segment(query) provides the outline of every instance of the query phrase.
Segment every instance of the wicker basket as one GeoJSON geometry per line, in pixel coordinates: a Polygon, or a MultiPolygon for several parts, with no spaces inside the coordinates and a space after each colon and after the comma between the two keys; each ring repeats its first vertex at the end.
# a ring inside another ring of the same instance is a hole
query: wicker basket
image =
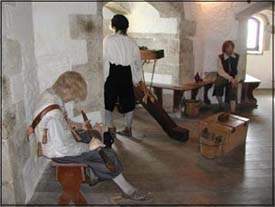
{"type": "Polygon", "coordinates": [[[190,99],[188,100],[184,100],[183,106],[184,105],[182,110],[183,114],[184,115],[188,117],[193,118],[197,117],[199,114],[199,113],[202,103],[200,100],[194,100],[190,99]]]}

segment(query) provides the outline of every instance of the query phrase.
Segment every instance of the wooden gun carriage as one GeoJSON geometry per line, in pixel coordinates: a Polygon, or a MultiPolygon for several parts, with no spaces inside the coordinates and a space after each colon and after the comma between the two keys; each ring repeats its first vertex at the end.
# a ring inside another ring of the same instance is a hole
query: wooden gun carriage
{"type": "Polygon", "coordinates": [[[154,61],[153,68],[153,72],[151,81],[150,85],[146,86],[145,81],[134,88],[136,98],[143,106],[155,119],[160,125],[167,134],[170,137],[179,141],[183,142],[188,140],[189,136],[189,130],[186,129],[179,126],[173,121],[162,107],[162,101],[155,97],[154,96],[151,90],[153,78],[155,71],[156,61],[159,59],[164,57],[164,51],[162,50],[140,50],[141,52],[141,59],[145,61],[149,61],[152,60],[154,61]],[[144,98],[147,94],[150,97],[145,101],[144,102],[144,98]]]}

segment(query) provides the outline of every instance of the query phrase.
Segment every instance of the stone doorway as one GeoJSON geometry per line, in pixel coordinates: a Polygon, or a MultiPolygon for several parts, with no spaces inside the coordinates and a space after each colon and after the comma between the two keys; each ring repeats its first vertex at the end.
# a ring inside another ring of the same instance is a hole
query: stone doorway
{"type": "MultiPolygon", "coordinates": [[[[194,72],[193,41],[188,37],[194,35],[195,31],[195,24],[185,19],[183,10],[184,4],[181,2],[124,2],[108,2],[103,5],[103,35],[111,34],[110,21],[113,15],[119,13],[124,15],[129,19],[130,25],[128,35],[135,39],[135,40],[139,46],[145,46],[151,49],[164,49],[165,58],[159,60],[156,69],[156,74],[154,78],[154,82],[160,82],[170,84],[180,84],[188,79],[192,78],[194,72]]],[[[144,64],[145,78],[147,80],[151,80],[152,68],[152,63],[144,64]]]]}

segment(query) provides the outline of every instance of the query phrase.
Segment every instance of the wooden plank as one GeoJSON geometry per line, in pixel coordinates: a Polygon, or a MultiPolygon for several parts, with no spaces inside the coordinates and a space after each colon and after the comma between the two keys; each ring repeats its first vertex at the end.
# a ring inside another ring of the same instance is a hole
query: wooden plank
{"type": "Polygon", "coordinates": [[[158,99],[153,102],[149,99],[148,99],[146,104],[143,100],[143,99],[145,95],[144,86],[145,88],[147,87],[140,84],[139,86],[134,87],[135,96],[136,98],[143,106],[154,118],[160,125],[167,134],[170,137],[179,141],[184,142],[188,140],[189,138],[189,130],[186,129],[178,126],[171,118],[162,107],[162,106],[158,99]]]}
{"type": "Polygon", "coordinates": [[[146,50],[141,49],[140,52],[141,60],[155,60],[160,59],[164,57],[164,50],[152,50],[144,49],[146,50]]]}
{"type": "MultiPolygon", "coordinates": [[[[213,81],[209,80],[205,81],[202,81],[197,83],[195,82],[191,82],[180,85],[178,84],[171,84],[157,83],[153,83],[152,86],[156,88],[160,88],[170,90],[171,90],[188,91],[198,89],[207,85],[213,83],[213,81]]],[[[149,82],[145,82],[147,83],[145,84],[149,86],[150,84],[149,82]]]]}

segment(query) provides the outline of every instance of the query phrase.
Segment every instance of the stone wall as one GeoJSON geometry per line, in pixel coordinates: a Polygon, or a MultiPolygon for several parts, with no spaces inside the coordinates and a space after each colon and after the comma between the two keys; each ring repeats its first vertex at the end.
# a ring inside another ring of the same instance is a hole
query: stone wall
{"type": "Polygon", "coordinates": [[[34,102],[39,92],[38,87],[36,68],[36,64],[34,54],[34,42],[32,18],[32,8],[31,3],[7,2],[2,3],[3,19],[3,63],[2,67],[3,71],[2,78],[2,95],[3,99],[2,112],[2,167],[2,182],[3,192],[2,196],[4,204],[13,204],[18,203],[23,204],[30,198],[39,179],[47,163],[44,159],[37,158],[36,151],[36,143],[33,139],[28,143],[26,135],[26,127],[30,122],[32,118],[32,111],[34,106],[34,102]]]}
{"type": "Polygon", "coordinates": [[[233,40],[236,44],[236,51],[242,55],[240,65],[240,71],[241,75],[243,78],[245,74],[246,58],[246,49],[244,48],[247,40],[242,37],[246,35],[246,24],[244,24],[237,18],[238,14],[247,9],[256,5],[254,4],[267,4],[264,2],[252,3],[248,4],[247,2],[199,2],[193,3],[189,2],[185,2],[184,6],[186,17],[187,19],[195,21],[197,24],[197,30],[195,36],[193,37],[194,43],[195,71],[200,72],[209,72],[217,70],[217,55],[221,53],[221,46],[224,41],[229,39],[233,40]]]}
{"type": "MultiPolygon", "coordinates": [[[[37,144],[34,139],[27,141],[25,130],[27,125],[31,123],[34,103],[39,93],[51,86],[58,76],[65,71],[72,70],[80,72],[87,79],[89,94],[86,102],[68,105],[72,116],[77,114],[80,108],[89,111],[103,111],[103,77],[102,54],[103,23],[102,12],[102,3],[94,2],[68,2],[64,3],[54,2],[4,2],[3,7],[3,61],[2,90],[3,99],[2,128],[3,135],[2,144],[2,161],[5,166],[2,170],[3,176],[3,203],[16,204],[23,204],[30,199],[39,180],[48,162],[46,159],[36,157],[37,144]]],[[[159,61],[157,73],[169,74],[173,76],[175,82],[188,74],[192,74],[193,49],[191,37],[194,26],[192,22],[185,21],[184,12],[174,6],[164,3],[154,3],[154,7],[158,9],[160,13],[158,18],[163,18],[164,26],[168,22],[177,22],[170,31],[165,31],[165,27],[161,27],[162,31],[158,33],[154,30],[148,30],[144,33],[138,31],[129,33],[135,38],[139,45],[144,45],[154,49],[165,49],[166,58],[159,61]],[[171,13],[171,8],[175,9],[176,13],[171,13]]],[[[151,68],[148,64],[146,71],[151,73],[151,68]]]]}
{"type": "MultiPolygon", "coordinates": [[[[161,34],[151,33],[130,33],[129,36],[131,36],[136,42],[139,46],[145,46],[149,48],[150,49],[164,49],[165,54],[164,58],[158,60],[156,65],[156,69],[155,74],[169,75],[171,76],[174,83],[178,82],[179,70],[179,35],[177,34],[167,34],[159,33],[161,34]]],[[[152,73],[153,65],[153,61],[152,61],[148,64],[144,64],[143,68],[145,73],[152,73]]]]}
{"type": "Polygon", "coordinates": [[[74,70],[81,73],[85,78],[88,84],[88,98],[84,102],[76,104],[71,103],[67,104],[67,108],[71,116],[78,114],[80,108],[89,112],[101,110],[103,107],[103,85],[102,55],[102,22],[101,11],[99,12],[98,7],[99,3],[93,2],[68,2],[64,3],[58,2],[35,2],[33,5],[33,14],[35,41],[35,55],[37,59],[38,67],[39,87],[41,92],[51,86],[60,74],[69,70],[74,70]]]}
{"type": "Polygon", "coordinates": [[[38,158],[36,153],[37,147],[36,141],[32,139],[28,142],[26,136],[26,126],[31,123],[34,104],[35,100],[39,93],[51,86],[58,76],[65,71],[70,70],[75,70],[79,72],[86,78],[89,89],[88,97],[87,101],[74,105],[69,103],[67,106],[70,110],[72,116],[78,113],[79,108],[89,111],[95,111],[102,110],[103,100],[102,96],[103,84],[102,55],[102,8],[100,3],[93,2],[85,3],[37,3],[25,3],[13,2],[11,3],[3,3],[3,70],[2,83],[3,87],[2,94],[5,97],[3,101],[2,128],[3,135],[2,144],[3,149],[2,160],[6,167],[2,170],[3,176],[3,203],[10,204],[23,204],[30,199],[39,180],[48,162],[45,158],[38,158]]]}
{"type": "MultiPolygon", "coordinates": [[[[155,73],[159,74],[171,76],[172,82],[178,82],[179,70],[179,46],[180,48],[179,39],[179,34],[151,33],[141,33],[129,32],[128,35],[133,38],[136,42],[138,46],[145,46],[151,49],[164,49],[165,58],[158,60],[155,73]]],[[[149,77],[152,72],[153,66],[153,62],[144,64],[143,68],[145,73],[148,73],[149,77]]],[[[108,19],[104,19],[104,36],[111,33],[109,28],[110,20],[108,19]]],[[[155,79],[154,79],[154,81],[160,81],[155,79]]]]}
{"type": "Polygon", "coordinates": [[[85,39],[87,46],[87,53],[88,59],[86,64],[72,65],[72,69],[82,74],[86,78],[88,85],[88,96],[86,101],[77,104],[74,111],[74,115],[78,114],[81,109],[94,112],[97,111],[102,111],[104,102],[103,97],[103,87],[104,89],[103,77],[102,48],[103,31],[102,28],[102,16],[99,10],[96,15],[71,15],[71,34],[73,39],[85,39]],[[78,23],[82,21],[86,22],[84,26],[80,23],[78,23]],[[89,24],[91,24],[91,31],[89,31],[89,24]],[[78,31],[77,34],[73,34],[73,30],[74,32],[78,31]]]}
{"type": "Polygon", "coordinates": [[[261,54],[247,54],[247,61],[246,70],[249,75],[251,75],[256,78],[261,80],[261,84],[260,84],[259,88],[270,89],[272,89],[272,80],[273,76],[272,75],[273,71],[272,66],[272,58],[275,58],[275,54],[272,53],[272,38],[274,38],[272,35],[272,10],[265,10],[255,15],[263,21],[263,50],[261,54]],[[262,71],[264,70],[265,72],[262,71]]]}
{"type": "MultiPolygon", "coordinates": [[[[223,42],[228,39],[233,40],[236,44],[236,50],[241,56],[239,64],[239,73],[241,78],[244,78],[246,73],[246,50],[247,18],[255,12],[259,12],[260,10],[266,8],[269,4],[271,7],[271,2],[266,2],[253,2],[249,4],[245,2],[184,2],[185,19],[196,22],[196,33],[192,38],[193,42],[194,66],[195,72],[199,72],[203,76],[207,72],[217,71],[217,55],[221,53],[221,47],[223,42]]],[[[215,102],[214,96],[211,101],[215,102]]],[[[208,94],[212,94],[211,90],[208,94]]]]}
{"type": "MultiPolygon", "coordinates": [[[[165,58],[158,60],[156,68],[156,74],[160,74],[168,76],[171,76],[171,83],[182,83],[193,78],[194,70],[193,41],[190,37],[194,35],[196,30],[196,25],[193,21],[189,21],[185,19],[182,2],[173,2],[173,4],[165,2],[160,3],[152,2],[132,2],[131,4],[127,3],[119,3],[120,6],[128,9],[128,17],[130,24],[128,34],[135,39],[139,46],[146,46],[150,49],[164,49],[165,53],[165,58]]],[[[104,11],[104,35],[110,34],[110,19],[115,13],[105,8],[104,11]]],[[[151,73],[153,63],[143,65],[145,73],[151,73]]],[[[150,79],[150,75],[145,77],[150,79]]],[[[154,79],[154,81],[159,81],[161,80],[154,79]]]]}
{"type": "Polygon", "coordinates": [[[180,18],[181,19],[179,27],[180,45],[180,55],[179,57],[180,61],[179,80],[179,84],[183,84],[184,83],[189,82],[193,79],[195,71],[194,60],[194,52],[193,39],[192,39],[196,32],[196,22],[191,20],[186,19],[184,11],[184,6],[182,6],[181,9],[182,10],[180,18]]]}

